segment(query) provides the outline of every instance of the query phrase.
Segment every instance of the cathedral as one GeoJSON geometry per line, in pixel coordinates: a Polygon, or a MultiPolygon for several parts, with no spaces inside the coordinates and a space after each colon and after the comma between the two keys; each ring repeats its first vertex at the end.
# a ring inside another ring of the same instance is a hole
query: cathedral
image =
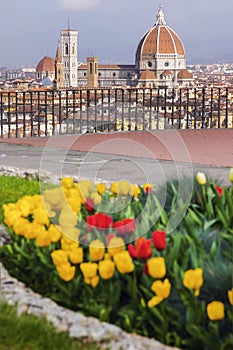
{"type": "Polygon", "coordinates": [[[184,47],[182,42],[178,35],[166,24],[162,7],[160,6],[154,26],[145,33],[140,40],[137,47],[135,57],[135,64],[131,65],[105,64],[99,64],[98,57],[87,57],[87,64],[78,64],[78,32],[69,28],[61,31],[61,40],[58,45],[55,60],[50,57],[44,57],[38,64],[36,70],[36,78],[45,84],[50,82],[57,89],[80,88],[98,88],[121,87],[135,87],[142,88],[165,87],[172,88],[192,86],[193,82],[192,74],[186,68],[186,57],[184,47]]]}

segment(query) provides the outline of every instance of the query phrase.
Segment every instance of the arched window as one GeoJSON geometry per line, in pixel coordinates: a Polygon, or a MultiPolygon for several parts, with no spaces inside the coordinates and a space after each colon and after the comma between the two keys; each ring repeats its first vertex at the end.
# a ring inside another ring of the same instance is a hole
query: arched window
{"type": "Polygon", "coordinates": [[[68,46],[68,44],[65,44],[65,55],[68,55],[69,51],[68,46]]]}

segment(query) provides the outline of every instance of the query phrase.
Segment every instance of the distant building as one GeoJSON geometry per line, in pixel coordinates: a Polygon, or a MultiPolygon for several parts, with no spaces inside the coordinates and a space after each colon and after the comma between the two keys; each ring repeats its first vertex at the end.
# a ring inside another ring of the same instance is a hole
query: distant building
{"type": "MultiPolygon", "coordinates": [[[[186,68],[186,59],[185,50],[182,42],[178,35],[166,24],[161,6],[160,6],[154,26],[145,33],[140,40],[136,51],[135,60],[135,64],[129,65],[119,65],[121,64],[106,65],[98,64],[98,57],[87,57],[87,64],[82,64],[78,66],[78,48],[77,44],[78,32],[69,28],[61,31],[61,42],[57,49],[54,71],[54,84],[57,89],[77,87],[86,87],[91,88],[96,87],[112,87],[123,86],[147,88],[158,87],[185,87],[192,86],[194,80],[192,74],[186,68]]],[[[37,69],[37,79],[43,80],[45,72],[37,69]]],[[[41,61],[37,66],[41,67],[41,61]]]]}

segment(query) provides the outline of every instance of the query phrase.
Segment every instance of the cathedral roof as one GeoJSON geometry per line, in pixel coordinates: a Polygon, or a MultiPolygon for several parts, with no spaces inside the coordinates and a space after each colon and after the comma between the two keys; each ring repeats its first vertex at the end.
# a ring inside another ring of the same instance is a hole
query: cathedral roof
{"type": "Polygon", "coordinates": [[[184,47],[181,40],[178,36],[170,27],[165,24],[164,16],[161,5],[158,13],[156,22],[154,26],[146,32],[140,41],[136,53],[136,59],[142,56],[149,56],[157,54],[172,54],[185,55],[184,47]]]}
{"type": "Polygon", "coordinates": [[[42,58],[37,65],[36,70],[36,72],[55,72],[55,62],[54,58],[45,56],[45,57],[42,58]]]}
{"type": "Polygon", "coordinates": [[[152,71],[148,70],[146,70],[142,72],[139,78],[139,80],[154,80],[156,79],[155,75],[152,71]]]}
{"type": "Polygon", "coordinates": [[[178,73],[177,78],[180,79],[193,79],[192,72],[191,74],[188,70],[184,69],[185,70],[182,70],[178,73]]]}
{"type": "Polygon", "coordinates": [[[162,76],[167,76],[172,75],[172,72],[169,70],[165,70],[162,74],[162,76]]]}

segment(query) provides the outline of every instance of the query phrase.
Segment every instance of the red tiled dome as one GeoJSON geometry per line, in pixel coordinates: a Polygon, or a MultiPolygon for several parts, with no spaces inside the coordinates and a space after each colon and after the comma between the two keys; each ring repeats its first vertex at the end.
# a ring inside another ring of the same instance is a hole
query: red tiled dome
{"type": "Polygon", "coordinates": [[[55,62],[54,58],[49,57],[45,56],[45,57],[41,59],[37,65],[36,70],[37,74],[39,72],[55,72],[55,62]]]}
{"type": "Polygon", "coordinates": [[[157,16],[157,20],[154,26],[146,32],[140,41],[137,48],[136,55],[136,59],[139,59],[139,57],[148,57],[152,56],[156,54],[172,54],[185,55],[185,51],[181,40],[175,32],[168,26],[166,24],[162,10],[160,6],[160,10],[157,16]]]}
{"type": "Polygon", "coordinates": [[[191,73],[187,70],[183,69],[185,70],[182,70],[178,73],[177,78],[182,80],[185,79],[191,79],[193,78],[192,73],[191,73]]]}

